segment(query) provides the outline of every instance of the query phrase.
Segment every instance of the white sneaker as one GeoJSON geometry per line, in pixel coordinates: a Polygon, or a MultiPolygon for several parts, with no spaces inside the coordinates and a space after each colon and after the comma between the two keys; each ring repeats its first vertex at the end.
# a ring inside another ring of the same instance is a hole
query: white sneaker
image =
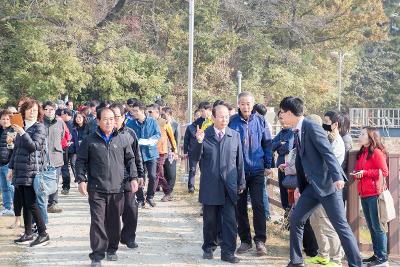
{"type": "Polygon", "coordinates": [[[0,216],[15,216],[14,211],[10,209],[4,209],[0,212],[0,216]]]}

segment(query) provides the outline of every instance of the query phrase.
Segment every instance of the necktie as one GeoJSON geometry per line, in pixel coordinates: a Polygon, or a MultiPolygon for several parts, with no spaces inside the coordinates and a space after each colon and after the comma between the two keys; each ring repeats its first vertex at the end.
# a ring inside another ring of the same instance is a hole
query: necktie
{"type": "Polygon", "coordinates": [[[221,141],[224,135],[224,134],[221,130],[218,134],[218,140],[221,141]]]}
{"type": "Polygon", "coordinates": [[[299,131],[300,130],[296,129],[294,131],[293,129],[294,135],[294,144],[295,148],[300,149],[300,144],[299,131]]]}

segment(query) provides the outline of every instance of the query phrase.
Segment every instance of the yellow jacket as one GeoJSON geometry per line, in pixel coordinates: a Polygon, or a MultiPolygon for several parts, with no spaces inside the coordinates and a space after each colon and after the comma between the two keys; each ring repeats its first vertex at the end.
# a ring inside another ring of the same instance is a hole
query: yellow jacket
{"type": "Polygon", "coordinates": [[[177,152],[177,147],[173,132],[172,125],[165,120],[166,119],[160,118],[157,121],[159,125],[161,134],[161,138],[160,138],[158,143],[157,146],[159,154],[167,154],[168,152],[168,140],[171,144],[171,148],[172,152],[177,152]]]}
{"type": "Polygon", "coordinates": [[[211,118],[206,118],[201,127],[201,128],[203,131],[207,129],[209,126],[213,125],[213,122],[211,118]]]}

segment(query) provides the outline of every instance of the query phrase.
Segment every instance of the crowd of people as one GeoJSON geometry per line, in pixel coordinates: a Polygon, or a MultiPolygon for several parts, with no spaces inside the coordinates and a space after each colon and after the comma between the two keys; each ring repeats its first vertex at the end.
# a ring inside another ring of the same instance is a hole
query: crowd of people
{"type": "MultiPolygon", "coordinates": [[[[217,246],[221,246],[221,260],[238,264],[240,255],[247,253],[255,246],[257,256],[267,255],[267,221],[271,219],[266,184],[274,169],[277,168],[281,201],[290,234],[290,266],[304,266],[309,263],[340,267],[345,257],[349,266],[387,266],[388,262],[386,232],[380,221],[377,200],[383,189],[378,185],[379,176],[388,176],[387,153],[377,130],[366,126],[359,137],[360,148],[355,169],[350,172],[356,180],[363,210],[372,239],[374,255],[362,260],[356,241],[345,216],[348,153],[352,147],[349,118],[346,114],[335,111],[327,111],[322,118],[317,115],[304,116],[304,105],[300,98],[286,97],[281,101],[277,117],[282,128],[273,138],[272,128],[266,119],[266,107],[256,103],[251,92],[243,92],[238,97],[238,109],[221,99],[213,103],[201,102],[194,115],[194,122],[186,127],[183,139],[183,158],[188,159],[188,194],[196,192],[195,181],[197,166],[200,170],[199,201],[202,205],[203,227],[203,259],[212,259],[217,246]],[[251,206],[254,234],[252,238],[248,210],[251,206]],[[240,239],[240,247],[236,245],[237,235],[240,239]]],[[[31,98],[21,98],[17,106],[4,108],[0,114],[0,178],[4,208],[1,212],[1,216],[16,216],[11,228],[21,227],[21,214],[25,231],[13,242],[33,246],[46,244],[50,239],[47,229],[49,213],[63,212],[59,205],[58,190],[50,194],[35,194],[34,181],[44,166],[51,166],[62,179],[61,194],[68,196],[72,177],[82,195],[87,196],[90,208],[90,241],[92,266],[101,266],[101,260],[116,261],[119,243],[133,249],[138,247],[136,236],[139,208],[157,206],[154,196],[158,188],[163,192],[162,202],[173,201],[173,193],[176,179],[180,126],[174,118],[173,110],[161,100],[147,106],[138,99],[129,99],[124,104],[92,101],[75,109],[72,101],[40,102],[31,98]],[[23,125],[12,123],[16,114],[22,115],[23,125]]]]}

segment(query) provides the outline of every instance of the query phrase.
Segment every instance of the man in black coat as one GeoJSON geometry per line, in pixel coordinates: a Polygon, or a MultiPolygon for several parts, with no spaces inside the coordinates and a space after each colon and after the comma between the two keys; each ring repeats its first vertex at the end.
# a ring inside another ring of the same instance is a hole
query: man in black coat
{"type": "Polygon", "coordinates": [[[213,252],[217,246],[217,226],[222,220],[221,247],[221,260],[233,263],[239,262],[239,258],[235,257],[237,229],[235,212],[238,195],[242,193],[245,186],[245,180],[243,158],[241,143],[239,133],[238,133],[227,127],[229,120],[229,109],[224,105],[218,105],[213,110],[213,115],[214,125],[208,128],[203,132],[198,125],[196,135],[197,143],[193,151],[193,157],[200,161],[200,171],[201,169],[199,200],[203,205],[203,234],[204,242],[202,248],[204,252],[203,258],[208,259],[213,259],[213,252]]]}
{"type": "Polygon", "coordinates": [[[198,163],[193,156],[193,150],[197,143],[195,135],[197,126],[204,130],[205,126],[203,128],[203,123],[211,116],[212,106],[209,102],[200,102],[198,109],[201,113],[201,117],[197,119],[191,124],[187,126],[184,136],[184,153],[188,160],[189,165],[188,182],[188,189],[189,193],[194,193],[195,189],[195,183],[196,167],[198,163]]]}
{"type": "MultiPolygon", "coordinates": [[[[129,177],[129,168],[125,172],[124,199],[124,209],[122,214],[122,218],[123,226],[121,233],[121,243],[126,245],[129,248],[137,248],[138,246],[135,240],[136,238],[136,233],[138,218],[138,204],[136,200],[136,193],[132,191],[131,185],[128,181],[129,177]]],[[[128,127],[126,127],[124,123],[125,119],[125,111],[124,107],[120,104],[112,104],[110,107],[113,111],[115,115],[116,126],[117,130],[121,135],[126,136],[127,141],[131,146],[133,152],[135,156],[135,163],[137,171],[138,177],[138,184],[143,186],[144,180],[144,171],[142,159],[137,137],[134,131],[128,127]]]]}
{"type": "Polygon", "coordinates": [[[138,179],[134,154],[131,146],[125,136],[119,133],[115,129],[115,114],[111,109],[107,108],[100,109],[97,115],[99,126],[96,132],[89,135],[82,143],[78,151],[76,166],[76,172],[79,192],[83,195],[89,195],[89,201],[91,217],[90,240],[92,252],[89,256],[92,261],[92,266],[95,267],[101,266],[101,262],[107,251],[107,260],[112,261],[116,261],[117,257],[116,253],[120,239],[121,230],[120,223],[120,216],[122,215],[124,204],[124,194],[125,182],[130,182],[133,193],[138,189],[137,177],[138,179]],[[125,171],[127,167],[129,170],[129,178],[125,180],[125,171]]]}

